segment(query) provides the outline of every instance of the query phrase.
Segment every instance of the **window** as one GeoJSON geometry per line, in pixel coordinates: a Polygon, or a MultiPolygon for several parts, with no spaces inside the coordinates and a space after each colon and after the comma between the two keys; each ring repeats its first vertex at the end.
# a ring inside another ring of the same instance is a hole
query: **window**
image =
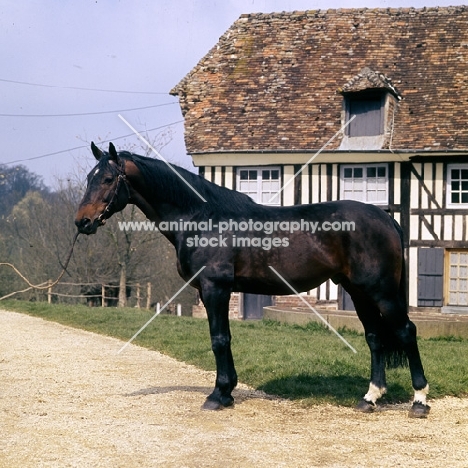
{"type": "Polygon", "coordinates": [[[276,168],[244,168],[238,169],[237,178],[237,186],[239,191],[248,195],[256,202],[258,203],[270,205],[280,205],[280,194],[277,193],[280,189],[280,169],[275,167],[276,168]]]}
{"type": "Polygon", "coordinates": [[[365,137],[382,135],[384,128],[384,94],[372,92],[361,92],[351,94],[346,97],[346,121],[349,121],[354,115],[355,117],[352,122],[346,127],[346,135],[349,137],[365,137]]]}
{"type": "Polygon", "coordinates": [[[447,206],[454,208],[461,207],[468,207],[468,165],[461,165],[449,164],[447,167],[447,185],[448,189],[447,206]]]}
{"type": "Polygon", "coordinates": [[[347,200],[355,200],[368,203],[379,204],[388,204],[388,168],[386,164],[380,164],[378,165],[343,165],[341,168],[341,191],[340,198],[347,200]]]}
{"type": "Polygon", "coordinates": [[[458,306],[468,306],[468,251],[448,251],[448,262],[447,305],[458,306]]]}

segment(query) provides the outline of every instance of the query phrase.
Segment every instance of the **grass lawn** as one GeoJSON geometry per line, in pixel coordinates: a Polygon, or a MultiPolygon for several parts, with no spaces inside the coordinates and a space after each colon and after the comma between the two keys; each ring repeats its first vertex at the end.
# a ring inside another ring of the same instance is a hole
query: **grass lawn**
{"type": "MultiPolygon", "coordinates": [[[[305,405],[327,402],[344,405],[354,405],[367,391],[370,368],[370,355],[363,335],[343,330],[342,334],[359,353],[355,354],[333,334],[320,325],[313,323],[307,326],[287,325],[269,321],[249,322],[231,321],[231,329],[233,337],[232,348],[239,380],[257,389],[287,398],[301,401],[305,405]]],[[[12,300],[0,302],[0,308],[24,313],[73,327],[115,337],[127,342],[154,313],[145,310],[109,308],[89,308],[85,306],[55,305],[12,300]]],[[[160,352],[207,370],[215,370],[214,359],[211,349],[207,320],[160,315],[135,339],[134,343],[160,352]]],[[[419,344],[425,370],[430,386],[430,398],[446,396],[468,396],[468,340],[446,338],[442,339],[420,339],[419,344]]],[[[412,398],[412,393],[409,368],[387,370],[388,394],[382,398],[381,402],[406,402],[412,398]]]]}

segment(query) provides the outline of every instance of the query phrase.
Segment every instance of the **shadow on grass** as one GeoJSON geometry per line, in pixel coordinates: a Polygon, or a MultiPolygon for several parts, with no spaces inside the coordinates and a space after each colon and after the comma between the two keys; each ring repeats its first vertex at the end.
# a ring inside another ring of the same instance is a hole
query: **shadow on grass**
{"type": "MultiPolygon", "coordinates": [[[[304,400],[305,403],[311,404],[325,402],[349,406],[354,406],[364,395],[368,389],[369,381],[361,376],[352,375],[323,376],[319,375],[300,374],[271,380],[258,388],[268,394],[272,394],[292,400],[304,400]]],[[[398,384],[389,383],[387,394],[379,401],[388,404],[407,402],[412,398],[412,392],[398,384]]]]}

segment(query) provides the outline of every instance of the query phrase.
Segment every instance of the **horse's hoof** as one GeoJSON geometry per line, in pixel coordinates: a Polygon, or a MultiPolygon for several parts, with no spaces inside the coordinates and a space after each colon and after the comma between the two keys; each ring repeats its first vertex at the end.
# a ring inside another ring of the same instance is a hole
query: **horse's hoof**
{"type": "Polygon", "coordinates": [[[376,405],[363,399],[362,398],[355,408],[355,412],[356,411],[364,413],[371,413],[375,411],[376,407],[376,405]]]}
{"type": "Polygon", "coordinates": [[[221,399],[221,405],[226,408],[234,406],[234,398],[231,396],[222,396],[221,399]]]}
{"type": "Polygon", "coordinates": [[[414,402],[409,412],[408,416],[411,418],[426,418],[430,411],[430,406],[419,402],[414,402]]]}
{"type": "Polygon", "coordinates": [[[221,410],[223,407],[219,401],[212,400],[208,399],[207,398],[201,408],[203,410],[207,410],[212,411],[221,410]]]}
{"type": "Polygon", "coordinates": [[[215,399],[207,398],[202,406],[203,411],[204,410],[209,410],[213,411],[220,410],[224,408],[231,407],[234,405],[234,398],[231,396],[222,396],[219,400],[215,399]]]}

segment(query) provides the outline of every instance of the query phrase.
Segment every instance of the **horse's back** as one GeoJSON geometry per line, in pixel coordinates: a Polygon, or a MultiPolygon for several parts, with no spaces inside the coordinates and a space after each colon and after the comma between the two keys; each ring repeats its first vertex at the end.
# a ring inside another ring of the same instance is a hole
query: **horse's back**
{"type": "Polygon", "coordinates": [[[396,290],[401,271],[402,259],[401,240],[392,218],[380,208],[353,201],[335,201],[316,204],[272,208],[272,207],[260,208],[258,215],[263,222],[268,221],[278,228],[272,235],[281,237],[281,246],[268,249],[238,249],[235,256],[236,274],[246,279],[246,287],[256,288],[255,280],[261,281],[270,264],[292,282],[298,290],[305,291],[313,288],[330,278],[337,283],[371,284],[392,283],[391,290],[396,290]]]}

